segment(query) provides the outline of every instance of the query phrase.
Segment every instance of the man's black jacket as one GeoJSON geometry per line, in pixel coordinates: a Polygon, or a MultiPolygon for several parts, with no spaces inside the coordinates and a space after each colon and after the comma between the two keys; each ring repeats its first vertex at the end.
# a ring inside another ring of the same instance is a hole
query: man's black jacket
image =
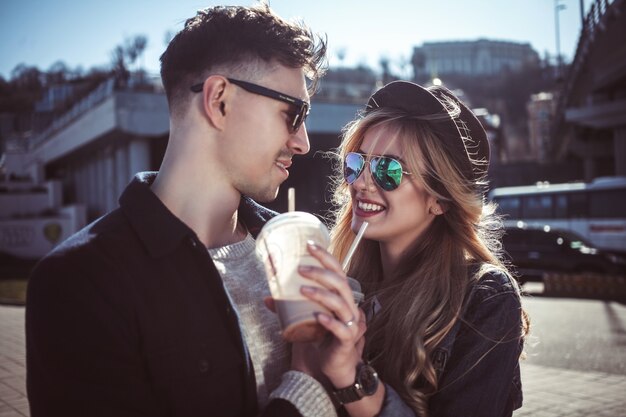
{"type": "MultiPolygon", "coordinates": [[[[28,287],[26,317],[27,354],[27,386],[32,417],[57,416],[109,416],[113,417],[162,416],[198,417],[203,416],[253,416],[258,414],[254,374],[240,331],[238,322],[219,275],[206,249],[194,232],[170,212],[150,190],[149,185],[156,174],[144,173],[136,176],[121,196],[119,208],[99,219],[70,238],[40,262],[33,272],[28,287]]],[[[239,210],[240,218],[254,236],[273,213],[244,197],[239,210]]],[[[299,416],[295,408],[284,400],[273,400],[263,414],[269,416],[299,416]]]]}

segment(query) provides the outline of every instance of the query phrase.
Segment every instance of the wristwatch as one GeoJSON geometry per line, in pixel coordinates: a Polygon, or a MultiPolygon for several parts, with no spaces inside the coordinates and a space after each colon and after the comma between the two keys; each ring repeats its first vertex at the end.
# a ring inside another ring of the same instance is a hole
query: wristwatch
{"type": "Polygon", "coordinates": [[[373,395],[377,390],[379,382],[379,378],[377,373],[373,367],[366,363],[361,363],[357,365],[356,374],[356,380],[354,384],[350,386],[333,391],[335,399],[342,405],[360,400],[364,397],[373,395]]]}

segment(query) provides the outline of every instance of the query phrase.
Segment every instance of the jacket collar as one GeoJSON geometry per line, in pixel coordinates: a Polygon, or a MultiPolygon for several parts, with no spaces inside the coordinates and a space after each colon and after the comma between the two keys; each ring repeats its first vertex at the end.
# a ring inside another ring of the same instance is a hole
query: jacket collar
{"type": "MultiPolygon", "coordinates": [[[[156,257],[163,256],[175,250],[185,239],[199,241],[195,232],[171,212],[152,191],[150,187],[158,173],[154,172],[142,172],[135,175],[120,197],[119,201],[121,209],[128,219],[133,228],[151,256],[156,257]]],[[[243,196],[239,206],[239,218],[255,238],[264,224],[271,218],[276,215],[276,213],[258,204],[248,197],[243,196]]]]}

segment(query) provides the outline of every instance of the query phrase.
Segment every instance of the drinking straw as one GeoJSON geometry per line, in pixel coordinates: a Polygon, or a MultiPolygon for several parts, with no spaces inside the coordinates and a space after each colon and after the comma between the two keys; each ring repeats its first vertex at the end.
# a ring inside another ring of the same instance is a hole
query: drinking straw
{"type": "Polygon", "coordinates": [[[288,190],[288,211],[291,212],[295,211],[295,189],[292,187],[291,186],[288,190]]]}
{"type": "Polygon", "coordinates": [[[269,264],[270,264],[270,269],[271,267],[273,277],[276,278],[277,276],[277,271],[270,252],[269,249],[269,247],[267,243],[267,239],[263,239],[263,244],[264,242],[266,252],[267,252],[269,264]]]}
{"type": "Polygon", "coordinates": [[[343,268],[344,272],[349,264],[350,260],[354,253],[368,225],[368,222],[363,222],[357,234],[357,235],[353,241],[351,246],[344,260],[342,266],[342,270],[343,268]]]}

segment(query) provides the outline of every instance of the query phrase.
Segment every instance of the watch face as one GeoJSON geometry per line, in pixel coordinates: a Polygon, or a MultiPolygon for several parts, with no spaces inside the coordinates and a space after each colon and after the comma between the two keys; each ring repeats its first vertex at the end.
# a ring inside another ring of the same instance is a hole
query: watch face
{"type": "Polygon", "coordinates": [[[365,396],[373,395],[376,391],[378,386],[379,380],[377,373],[372,366],[366,364],[362,364],[358,369],[357,380],[365,396]]]}

